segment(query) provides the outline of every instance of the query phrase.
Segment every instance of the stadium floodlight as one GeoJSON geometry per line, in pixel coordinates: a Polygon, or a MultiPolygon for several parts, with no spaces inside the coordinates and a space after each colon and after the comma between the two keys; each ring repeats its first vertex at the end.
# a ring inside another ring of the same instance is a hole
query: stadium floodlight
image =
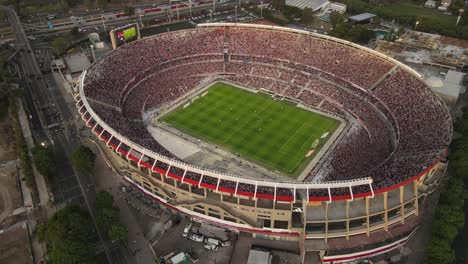
{"type": "Polygon", "coordinates": [[[263,18],[262,12],[263,10],[263,1],[261,1],[260,4],[260,18],[263,18]]]}
{"type": "Polygon", "coordinates": [[[189,0],[189,8],[190,12],[189,10],[190,13],[190,17],[192,17],[192,0],[189,0]]]}
{"type": "Polygon", "coordinates": [[[237,14],[237,10],[238,6],[236,4],[235,6],[235,20],[237,23],[238,19],[237,14]]]}

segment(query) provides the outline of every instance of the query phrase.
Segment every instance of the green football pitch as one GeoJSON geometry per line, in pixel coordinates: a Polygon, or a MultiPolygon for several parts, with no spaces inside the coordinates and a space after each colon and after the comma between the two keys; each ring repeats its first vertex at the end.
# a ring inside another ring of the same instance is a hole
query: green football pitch
{"type": "Polygon", "coordinates": [[[339,125],[339,121],[295,106],[289,102],[275,99],[265,93],[254,93],[219,82],[212,86],[189,105],[180,106],[164,116],[159,120],[181,131],[200,139],[213,143],[226,149],[235,154],[240,155],[253,162],[295,178],[307,165],[314,155],[331,135],[339,125]],[[312,145],[317,144],[317,138],[319,143],[315,148],[312,155],[306,157],[312,149],[312,145]],[[325,132],[329,132],[326,138],[320,139],[325,132]]]}

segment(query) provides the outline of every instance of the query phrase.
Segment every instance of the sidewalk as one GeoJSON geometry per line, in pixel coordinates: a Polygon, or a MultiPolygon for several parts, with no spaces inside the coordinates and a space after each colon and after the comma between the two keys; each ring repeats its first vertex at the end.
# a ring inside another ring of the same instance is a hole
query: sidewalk
{"type": "MultiPolygon", "coordinates": [[[[32,158],[31,150],[34,146],[34,144],[29,126],[29,123],[23,107],[22,103],[18,98],[17,102],[18,110],[18,116],[22,131],[27,144],[29,149],[29,153],[32,158]]],[[[47,186],[44,178],[37,170],[33,163],[32,165],[40,203],[38,204],[45,206],[49,203],[49,196],[47,186]]]]}
{"type": "MultiPolygon", "coordinates": [[[[42,262],[45,254],[43,245],[38,240],[37,236],[33,235],[36,229],[37,223],[34,217],[34,206],[32,200],[31,192],[25,184],[25,182],[21,180],[21,188],[28,224],[30,228],[28,228],[30,238],[31,248],[33,256],[34,262],[37,264],[42,262]]],[[[18,112],[18,116],[22,131],[27,144],[29,149],[29,153],[31,156],[31,149],[34,145],[29,125],[21,100],[17,99],[18,112]]],[[[47,187],[43,176],[38,172],[33,164],[32,164],[34,175],[39,197],[40,203],[37,205],[46,207],[49,201],[49,197],[47,187]]],[[[17,174],[21,174],[20,170],[19,168],[17,174]]]]}

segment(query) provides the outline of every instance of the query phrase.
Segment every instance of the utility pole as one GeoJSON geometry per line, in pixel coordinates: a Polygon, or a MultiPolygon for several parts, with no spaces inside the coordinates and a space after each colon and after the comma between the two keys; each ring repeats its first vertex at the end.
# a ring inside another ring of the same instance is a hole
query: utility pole
{"type": "Polygon", "coordinates": [[[139,15],[140,23],[141,27],[145,27],[144,26],[142,22],[142,14],[141,16],[142,10],[139,10],[139,14],[137,15],[139,15]]]}
{"type": "Polygon", "coordinates": [[[235,6],[235,20],[237,23],[238,19],[237,14],[237,10],[238,6],[236,4],[235,6]]]}
{"type": "Polygon", "coordinates": [[[262,13],[263,9],[263,1],[261,1],[260,4],[260,13],[262,19],[263,17],[262,13]]]}
{"type": "Polygon", "coordinates": [[[106,27],[104,17],[105,16],[101,15],[101,18],[103,26],[104,32],[106,32],[106,27]]]}
{"type": "Polygon", "coordinates": [[[190,13],[190,17],[192,17],[192,0],[189,0],[189,7],[190,13]]]}

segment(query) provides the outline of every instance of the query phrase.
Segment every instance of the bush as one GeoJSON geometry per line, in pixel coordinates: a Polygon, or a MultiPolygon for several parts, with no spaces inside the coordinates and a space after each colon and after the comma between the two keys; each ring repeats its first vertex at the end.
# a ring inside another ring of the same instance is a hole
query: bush
{"type": "Polygon", "coordinates": [[[467,196],[467,192],[464,187],[464,181],[468,176],[468,128],[468,107],[463,107],[463,116],[457,120],[454,126],[461,136],[452,142],[450,155],[448,156],[453,173],[448,180],[441,193],[438,206],[435,211],[434,220],[432,228],[432,236],[426,249],[426,254],[425,263],[450,264],[454,262],[455,254],[452,245],[455,238],[463,227],[465,222],[464,207],[464,201],[467,196]]]}
{"type": "Polygon", "coordinates": [[[31,189],[34,187],[34,176],[28,149],[20,124],[18,119],[17,112],[16,102],[14,97],[10,97],[8,100],[9,105],[8,108],[9,116],[12,123],[12,127],[14,132],[16,147],[18,156],[20,160],[20,166],[22,171],[22,175],[27,187],[31,189]]]}
{"type": "Polygon", "coordinates": [[[45,242],[47,249],[46,255],[47,263],[57,264],[64,263],[95,263],[93,251],[94,247],[89,238],[93,236],[92,227],[91,229],[92,223],[87,213],[83,212],[78,206],[72,206],[60,210],[51,217],[45,225],[38,226],[38,236],[40,240],[45,242]]]}
{"type": "Polygon", "coordinates": [[[102,191],[97,194],[96,199],[96,204],[97,216],[96,221],[100,229],[101,229],[108,235],[111,240],[121,241],[124,243],[126,243],[128,236],[128,231],[127,227],[120,223],[119,218],[119,209],[113,206],[113,197],[110,193],[105,191],[102,191]]]}
{"type": "Polygon", "coordinates": [[[32,150],[32,154],[34,163],[38,171],[44,176],[51,180],[55,172],[56,166],[52,151],[48,148],[41,146],[35,146],[32,150]]]}
{"type": "Polygon", "coordinates": [[[85,146],[80,146],[72,153],[71,158],[72,163],[77,172],[84,175],[89,174],[91,173],[94,167],[95,161],[95,155],[90,148],[89,148],[85,146]]]}

